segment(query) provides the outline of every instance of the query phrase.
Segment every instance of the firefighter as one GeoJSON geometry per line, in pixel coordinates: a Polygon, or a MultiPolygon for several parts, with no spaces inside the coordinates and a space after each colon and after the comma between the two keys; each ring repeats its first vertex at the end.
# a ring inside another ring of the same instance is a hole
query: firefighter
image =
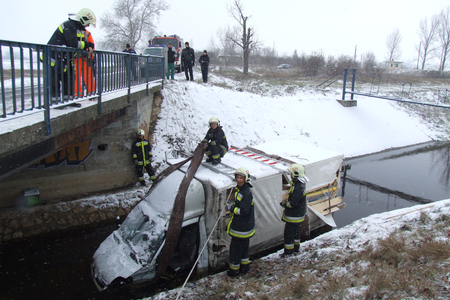
{"type": "Polygon", "coordinates": [[[307,212],[306,191],[306,183],[308,179],[305,175],[304,165],[294,163],[288,169],[292,180],[291,183],[291,187],[287,198],[279,203],[284,209],[282,219],[285,223],[284,236],[284,252],[281,257],[289,256],[300,251],[301,223],[304,219],[307,212]]]}
{"type": "Polygon", "coordinates": [[[200,56],[199,60],[201,67],[202,74],[202,78],[204,83],[207,83],[208,73],[208,68],[210,61],[210,59],[207,53],[207,50],[204,50],[203,53],[204,54],[200,56]]]}
{"type": "Polygon", "coordinates": [[[143,172],[145,168],[152,182],[156,177],[155,173],[151,165],[152,157],[152,148],[148,140],[144,139],[145,132],[140,128],[137,133],[138,139],[133,143],[132,150],[132,155],[136,169],[139,181],[141,185],[146,186],[146,184],[143,172]]]}
{"type": "Polygon", "coordinates": [[[225,209],[231,213],[231,218],[227,226],[227,232],[231,237],[231,241],[229,251],[229,269],[226,274],[231,277],[235,277],[241,273],[245,274],[250,271],[249,262],[249,240],[255,233],[255,226],[254,203],[253,197],[250,188],[254,187],[250,184],[250,175],[248,170],[244,167],[240,167],[234,173],[237,184],[235,188],[234,203],[226,205],[225,209]]]}
{"type": "MultiPolygon", "coordinates": [[[[75,85],[74,84],[75,91],[75,97],[83,97],[83,84],[87,89],[87,95],[92,95],[95,91],[95,76],[94,70],[95,58],[93,52],[88,52],[90,53],[77,55],[77,56],[74,60],[74,71],[75,85]]],[[[86,35],[81,39],[85,39],[93,45],[92,49],[95,50],[95,45],[94,40],[91,33],[86,29],[86,35]]]]}
{"type": "Polygon", "coordinates": [[[204,139],[202,141],[206,150],[205,154],[207,157],[206,162],[210,162],[215,165],[219,164],[221,162],[221,158],[225,155],[228,150],[228,145],[226,137],[218,118],[213,115],[209,120],[209,125],[210,127],[207,132],[204,139]]]}
{"type": "MultiPolygon", "coordinates": [[[[48,42],[47,44],[51,45],[64,46],[89,51],[91,54],[94,47],[94,44],[86,39],[86,32],[85,28],[91,25],[95,28],[96,20],[95,14],[89,8],[83,8],[76,14],[69,14],[69,19],[59,25],[48,42]]],[[[57,97],[60,95],[61,81],[63,85],[64,95],[73,95],[73,88],[72,84],[69,84],[69,76],[71,76],[72,67],[71,65],[72,61],[70,53],[52,51],[50,64],[52,69],[51,97],[57,97]]]]}

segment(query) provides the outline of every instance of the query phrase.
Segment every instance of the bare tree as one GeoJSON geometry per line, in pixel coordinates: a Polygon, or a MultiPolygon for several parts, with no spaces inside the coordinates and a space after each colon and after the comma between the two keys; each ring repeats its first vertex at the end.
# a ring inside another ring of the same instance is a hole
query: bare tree
{"type": "Polygon", "coordinates": [[[435,49],[434,45],[437,39],[439,30],[439,16],[435,15],[430,18],[429,23],[427,18],[422,19],[419,23],[419,30],[418,35],[419,33],[420,42],[418,52],[418,56],[421,61],[421,70],[424,70],[426,62],[428,55],[434,51],[435,49]]]}
{"type": "Polygon", "coordinates": [[[400,48],[399,48],[402,37],[400,34],[399,29],[395,29],[387,38],[386,42],[386,46],[388,50],[387,56],[387,60],[389,61],[393,61],[399,58],[401,54],[400,48]]]}
{"type": "Polygon", "coordinates": [[[100,44],[107,49],[116,50],[122,50],[125,44],[129,43],[134,49],[141,39],[150,37],[154,31],[153,18],[159,16],[161,12],[165,10],[169,7],[164,0],[115,0],[112,14],[108,12],[100,19],[100,26],[103,27],[107,34],[107,39],[100,44]]]}
{"type": "Polygon", "coordinates": [[[248,26],[247,22],[250,16],[245,16],[243,10],[243,5],[240,0],[234,0],[233,5],[228,7],[228,10],[232,17],[238,22],[239,26],[236,26],[235,30],[227,32],[227,38],[239,47],[242,48],[243,54],[243,74],[246,75],[248,74],[249,59],[250,52],[259,44],[254,40],[254,29],[248,26]],[[241,30],[241,35],[237,33],[241,30]]]}
{"type": "Polygon", "coordinates": [[[439,69],[440,71],[444,71],[447,58],[448,58],[450,51],[450,6],[440,12],[439,19],[440,19],[439,34],[439,42],[441,50],[440,57],[440,65],[439,69]]]}

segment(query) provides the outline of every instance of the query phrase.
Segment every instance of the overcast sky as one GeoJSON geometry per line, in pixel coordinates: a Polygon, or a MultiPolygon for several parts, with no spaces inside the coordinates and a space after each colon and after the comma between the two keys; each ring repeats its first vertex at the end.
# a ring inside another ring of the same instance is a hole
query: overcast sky
{"type": "MultiPolygon", "coordinates": [[[[418,52],[414,49],[418,44],[418,23],[422,19],[439,13],[450,4],[449,0],[380,0],[376,1],[362,0],[321,0],[317,1],[291,0],[264,1],[258,0],[243,0],[244,13],[250,16],[249,23],[256,31],[258,40],[268,47],[275,47],[279,55],[287,54],[292,55],[295,50],[309,54],[314,51],[320,51],[326,56],[331,55],[338,56],[342,54],[354,56],[356,46],[356,55],[358,59],[366,52],[373,51],[378,61],[384,61],[386,57],[386,37],[398,28],[403,38],[401,45],[401,61],[416,63],[418,52]]],[[[84,7],[92,9],[99,20],[108,11],[112,10],[114,1],[108,0],[98,0],[94,1],[20,0],[11,1],[1,0],[0,23],[0,39],[40,43],[45,44],[59,24],[67,19],[67,12],[75,12],[84,7]]],[[[170,9],[162,13],[160,19],[156,21],[159,34],[177,34],[190,42],[192,47],[197,50],[209,49],[211,38],[215,38],[219,28],[234,27],[235,23],[226,8],[233,0],[169,0],[170,9]]],[[[104,36],[100,21],[96,28],[90,29],[96,41],[104,36]]]]}

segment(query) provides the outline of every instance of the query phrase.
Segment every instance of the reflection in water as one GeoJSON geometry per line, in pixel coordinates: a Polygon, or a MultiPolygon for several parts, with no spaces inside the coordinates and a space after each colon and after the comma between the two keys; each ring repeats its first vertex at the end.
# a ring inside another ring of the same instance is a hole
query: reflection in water
{"type": "Polygon", "coordinates": [[[450,198],[450,143],[428,143],[400,149],[392,150],[357,158],[345,160],[342,174],[341,195],[347,205],[345,209],[335,214],[336,223],[340,228],[356,220],[372,214],[403,208],[450,198]]]}

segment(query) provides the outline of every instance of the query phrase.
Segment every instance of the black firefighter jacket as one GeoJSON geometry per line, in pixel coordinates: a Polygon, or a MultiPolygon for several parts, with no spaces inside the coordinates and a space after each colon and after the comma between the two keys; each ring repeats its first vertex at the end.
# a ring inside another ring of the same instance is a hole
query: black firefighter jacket
{"type": "Polygon", "coordinates": [[[231,209],[232,216],[227,226],[227,232],[230,236],[240,238],[251,238],[255,233],[255,226],[254,203],[252,193],[250,189],[251,185],[248,183],[243,184],[245,185],[235,187],[235,201],[231,209]]]}
{"type": "Polygon", "coordinates": [[[296,179],[290,183],[292,183],[289,193],[287,200],[286,198],[285,209],[282,217],[282,221],[292,223],[298,223],[303,221],[306,213],[307,207],[306,196],[306,192],[305,190],[306,184],[297,179],[296,179]]]}
{"type": "Polygon", "coordinates": [[[86,45],[87,41],[86,36],[86,32],[85,27],[79,22],[70,19],[60,24],[51,37],[47,44],[51,45],[55,45],[64,46],[81,49],[87,49],[86,45]]]}
{"type": "Polygon", "coordinates": [[[228,145],[226,137],[224,132],[222,128],[222,126],[219,126],[214,130],[210,127],[201,143],[209,143],[209,144],[214,146],[218,146],[223,149],[223,153],[225,154],[228,150],[228,145]]]}
{"type": "Polygon", "coordinates": [[[133,143],[132,150],[132,154],[133,160],[137,160],[139,166],[145,166],[150,164],[151,163],[152,155],[152,148],[148,140],[144,139],[138,139],[133,143]]]}
{"type": "Polygon", "coordinates": [[[201,68],[207,68],[209,65],[210,59],[208,55],[201,55],[199,59],[199,63],[201,64],[201,68]]]}

